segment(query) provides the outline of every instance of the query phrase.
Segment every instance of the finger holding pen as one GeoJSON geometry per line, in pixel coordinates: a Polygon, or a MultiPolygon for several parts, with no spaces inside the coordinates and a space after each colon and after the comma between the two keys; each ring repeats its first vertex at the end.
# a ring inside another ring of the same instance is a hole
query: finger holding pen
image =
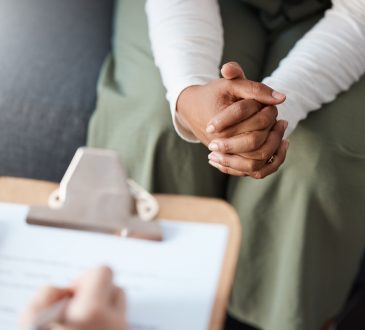
{"type": "Polygon", "coordinates": [[[113,284],[113,274],[110,268],[106,267],[99,267],[88,272],[83,275],[70,286],[70,288],[64,289],[50,287],[40,290],[32,303],[24,313],[21,321],[21,325],[30,329],[35,329],[39,330],[44,329],[52,323],[57,323],[56,330],[102,330],[106,329],[115,330],[127,330],[128,328],[125,315],[126,303],[124,292],[119,288],[113,284]],[[57,307],[63,305],[63,310],[57,307]],[[67,305],[62,304],[67,300],[67,305]]]}
{"type": "Polygon", "coordinates": [[[124,292],[113,284],[113,272],[107,267],[102,267],[86,274],[74,283],[74,289],[77,293],[69,305],[68,316],[69,323],[77,329],[97,330],[102,329],[118,330],[127,329],[127,325],[125,316],[126,304],[124,292]]]}
{"type": "MultiPolygon", "coordinates": [[[[42,324],[45,317],[45,313],[50,307],[59,302],[72,297],[73,293],[72,289],[66,288],[59,288],[50,286],[46,286],[39,290],[30,305],[26,309],[21,316],[20,322],[20,326],[25,329],[36,329],[41,322],[42,324]]],[[[56,315],[57,318],[62,315],[56,315]]]]}

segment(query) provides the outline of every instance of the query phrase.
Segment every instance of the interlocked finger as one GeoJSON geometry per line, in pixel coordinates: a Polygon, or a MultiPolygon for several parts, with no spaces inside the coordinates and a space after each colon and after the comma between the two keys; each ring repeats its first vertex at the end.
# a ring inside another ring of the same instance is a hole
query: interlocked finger
{"type": "Polygon", "coordinates": [[[244,157],[236,155],[230,155],[214,152],[209,155],[209,163],[218,169],[222,172],[226,174],[237,176],[249,176],[253,177],[257,179],[261,179],[277,171],[282,164],[285,160],[288,147],[289,143],[287,140],[284,140],[275,154],[271,163],[267,163],[267,161],[257,161],[250,159],[245,159],[244,157]]]}
{"type": "Polygon", "coordinates": [[[241,176],[246,176],[249,175],[244,172],[233,169],[229,167],[226,167],[214,161],[210,160],[209,159],[209,164],[216,168],[223,173],[234,176],[238,176],[243,177],[241,176]]]}
{"type": "Polygon", "coordinates": [[[259,149],[266,141],[269,135],[269,130],[263,130],[259,131],[250,132],[238,135],[230,138],[216,139],[211,142],[208,146],[210,151],[217,151],[223,153],[232,154],[236,154],[247,153],[259,149]]]}
{"type": "Polygon", "coordinates": [[[226,168],[230,168],[237,171],[247,173],[258,171],[265,166],[266,161],[262,161],[258,160],[248,159],[242,156],[238,155],[223,154],[218,152],[213,152],[208,156],[209,160],[219,164],[226,168]]]}
{"type": "Polygon", "coordinates": [[[258,160],[265,160],[266,163],[271,157],[279,148],[285,131],[287,127],[287,121],[280,121],[276,123],[276,124],[270,132],[267,139],[263,145],[259,148],[255,150],[250,152],[245,152],[241,155],[246,158],[258,160]]]}
{"type": "Polygon", "coordinates": [[[276,119],[278,114],[277,108],[274,106],[267,106],[247,119],[238,123],[237,124],[226,129],[217,134],[219,138],[226,138],[249,132],[259,131],[264,130],[271,130],[276,123],[276,119]]]}
{"type": "Polygon", "coordinates": [[[233,125],[235,125],[249,118],[258,112],[263,108],[263,105],[259,103],[254,100],[242,100],[235,102],[224,110],[220,112],[209,122],[208,127],[208,133],[211,133],[211,131],[219,132],[233,125]]]}
{"type": "Polygon", "coordinates": [[[289,142],[285,139],[281,144],[278,150],[273,159],[272,163],[268,163],[267,165],[260,170],[253,173],[253,177],[257,179],[261,179],[277,171],[284,162],[286,157],[288,146],[289,148],[289,142]]]}

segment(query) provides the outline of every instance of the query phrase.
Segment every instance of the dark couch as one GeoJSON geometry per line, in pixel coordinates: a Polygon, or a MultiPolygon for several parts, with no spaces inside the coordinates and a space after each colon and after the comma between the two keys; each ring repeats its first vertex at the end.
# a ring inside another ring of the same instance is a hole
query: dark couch
{"type": "Polygon", "coordinates": [[[88,120],[95,106],[97,78],[103,61],[110,48],[113,0],[0,0],[0,161],[0,176],[18,176],[57,181],[61,178],[77,147],[85,144],[86,131],[88,120]]]}

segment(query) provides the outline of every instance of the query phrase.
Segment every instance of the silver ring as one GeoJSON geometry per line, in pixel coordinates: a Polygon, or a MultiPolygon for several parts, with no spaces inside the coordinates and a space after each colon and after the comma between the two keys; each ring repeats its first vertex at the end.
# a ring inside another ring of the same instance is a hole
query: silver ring
{"type": "Polygon", "coordinates": [[[275,155],[273,155],[267,160],[266,164],[272,164],[273,163],[275,159],[275,155]]]}

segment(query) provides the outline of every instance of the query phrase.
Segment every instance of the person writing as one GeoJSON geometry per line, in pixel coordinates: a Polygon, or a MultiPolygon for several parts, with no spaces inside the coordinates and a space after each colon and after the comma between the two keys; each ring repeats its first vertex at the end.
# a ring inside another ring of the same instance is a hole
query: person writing
{"type": "Polygon", "coordinates": [[[25,329],[30,329],[45,312],[54,304],[64,299],[69,299],[62,316],[55,323],[46,325],[47,329],[61,330],[128,330],[126,318],[126,299],[123,290],[113,284],[113,274],[110,268],[103,266],[88,271],[79,278],[68,288],[45,287],[38,292],[34,299],[24,312],[20,321],[21,326],[25,329]]]}

